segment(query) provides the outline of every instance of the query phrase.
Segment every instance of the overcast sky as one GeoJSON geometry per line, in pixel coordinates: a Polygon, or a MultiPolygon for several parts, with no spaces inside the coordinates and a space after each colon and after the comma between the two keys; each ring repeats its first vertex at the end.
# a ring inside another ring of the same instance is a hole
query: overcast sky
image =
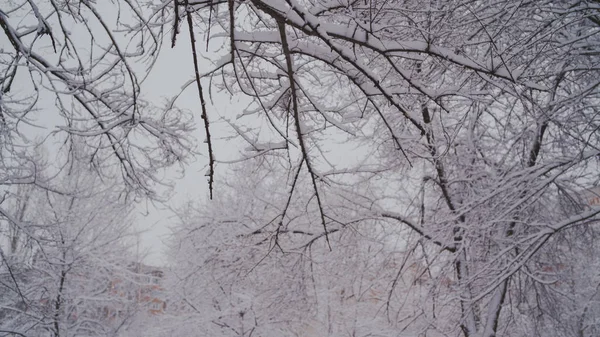
{"type": "MultiPolygon", "coordinates": [[[[177,208],[181,204],[190,200],[201,202],[208,198],[208,180],[205,176],[208,162],[207,147],[203,141],[205,138],[204,127],[200,118],[200,103],[197,90],[195,85],[191,85],[177,100],[177,107],[193,112],[196,129],[193,134],[196,139],[196,149],[198,153],[182,172],[180,167],[173,167],[165,180],[175,179],[175,188],[169,198],[168,206],[177,208]]],[[[194,77],[189,36],[186,30],[181,31],[176,48],[170,48],[170,43],[165,43],[158,60],[150,75],[142,86],[144,97],[154,103],[159,104],[179,93],[183,85],[194,77]]],[[[148,250],[149,254],[145,259],[146,263],[157,265],[165,263],[165,242],[169,234],[169,229],[176,221],[174,214],[163,204],[143,202],[138,205],[136,213],[137,227],[145,231],[141,239],[141,251],[148,250]]],[[[225,141],[219,141],[218,137],[222,134],[214,131],[224,128],[224,124],[220,119],[223,115],[232,113],[236,115],[236,110],[240,110],[245,106],[236,98],[232,98],[227,94],[211,90],[214,105],[210,102],[208,92],[208,81],[203,81],[204,93],[209,105],[207,107],[215,144],[215,156],[219,159],[229,158],[237,154],[237,147],[225,141]]],[[[198,36],[197,47],[199,52],[204,56],[208,56],[214,59],[219,56],[214,52],[221,46],[211,44],[209,52],[205,50],[205,40],[198,36]]],[[[200,58],[200,70],[204,71],[210,68],[210,61],[200,58]]]]}

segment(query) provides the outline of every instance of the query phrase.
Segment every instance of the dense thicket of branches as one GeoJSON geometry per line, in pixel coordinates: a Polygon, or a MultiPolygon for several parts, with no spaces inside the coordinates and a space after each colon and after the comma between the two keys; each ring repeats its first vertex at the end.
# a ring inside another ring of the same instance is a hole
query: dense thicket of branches
{"type": "Polygon", "coordinates": [[[47,336],[113,336],[126,327],[137,313],[138,304],[130,298],[114,291],[115,282],[134,278],[134,272],[128,267],[134,260],[128,245],[134,242],[131,227],[131,205],[119,197],[120,186],[106,186],[86,170],[80,168],[60,181],[61,190],[67,191],[68,195],[50,192],[36,186],[26,185],[6,192],[1,211],[4,220],[0,224],[2,267],[0,271],[0,331],[2,335],[47,336]]]}
{"type": "MultiPolygon", "coordinates": [[[[600,142],[598,105],[600,5],[597,1],[319,1],[177,1],[174,31],[190,16],[195,25],[188,28],[192,34],[203,33],[226,46],[213,70],[203,75],[225,90],[251,98],[252,103],[230,122],[240,140],[250,145],[241,159],[255,158],[248,172],[280,183],[270,185],[268,197],[255,193],[256,203],[270,215],[250,223],[240,220],[238,236],[269,243],[269,254],[283,254],[283,260],[318,242],[335,251],[342,244],[337,235],[357,227],[372,227],[375,220],[396,228],[406,245],[423,242],[423,253],[402,249],[435,279],[448,278],[451,285],[445,292],[444,306],[428,307],[427,328],[442,334],[471,336],[524,335],[594,336],[598,333],[597,310],[598,275],[576,274],[579,257],[595,250],[594,240],[579,240],[579,236],[595,237],[598,209],[587,206],[588,190],[597,185],[600,142]],[[354,150],[341,155],[336,152],[336,142],[354,150]]],[[[422,293],[424,307],[441,290],[422,293]]],[[[398,315],[393,324],[407,318],[398,315]]]]}
{"type": "Polygon", "coordinates": [[[33,183],[44,185],[36,177],[36,164],[28,149],[43,141],[36,141],[34,136],[45,137],[52,133],[61,143],[62,159],[54,163],[61,169],[67,162],[86,161],[100,174],[120,179],[122,183],[146,195],[155,196],[156,185],[162,183],[154,175],[162,169],[185,159],[193,145],[187,141],[191,128],[189,115],[172,106],[157,108],[143,99],[140,87],[156,61],[162,43],[164,11],[132,1],[98,4],[92,1],[30,0],[17,1],[9,0],[3,2],[0,13],[1,42],[0,67],[0,103],[1,169],[0,184],[33,183]],[[83,144],[91,151],[79,152],[80,158],[75,158],[74,144],[83,144]]]}
{"type": "Polygon", "coordinates": [[[189,140],[192,127],[190,115],[170,105],[157,107],[144,100],[140,86],[155,63],[162,43],[164,11],[135,1],[0,0],[0,336],[114,336],[125,330],[137,310],[136,301],[110,287],[118,280],[136,280],[131,265],[139,257],[132,255],[132,221],[129,216],[135,196],[163,198],[158,192],[165,183],[158,175],[171,165],[184,162],[194,146],[189,140]],[[40,155],[46,150],[52,155],[40,155]]]}
{"type": "MultiPolygon", "coordinates": [[[[205,334],[251,335],[255,332],[292,335],[415,334],[485,337],[500,335],[555,336],[597,336],[600,330],[596,251],[598,209],[590,206],[599,182],[600,4],[597,0],[537,1],[295,0],[159,1],[149,4],[133,1],[116,1],[105,7],[92,1],[10,0],[0,8],[0,138],[0,185],[8,192],[0,202],[2,234],[24,233],[24,243],[51,234],[31,230],[17,218],[23,198],[17,184],[47,191],[44,203],[82,196],[61,183],[73,166],[102,178],[91,195],[99,195],[105,181],[154,198],[161,169],[184,160],[194,146],[188,142],[189,117],[171,104],[161,109],[144,102],[140,88],[168,30],[171,45],[190,42],[192,81],[198,91],[209,160],[209,188],[216,200],[185,216],[175,236],[173,288],[176,316],[185,311],[186,322],[207,322],[205,334]],[[211,89],[222,89],[251,101],[237,116],[224,116],[236,138],[247,147],[233,171],[239,178],[214,183],[219,148],[209,122],[216,118],[207,107],[203,83],[210,78],[211,89]],[[61,145],[53,166],[44,171],[34,149],[57,135],[61,145]],[[62,119],[57,128],[34,141],[30,135],[54,113],[62,119]],[[208,54],[200,47],[201,36],[223,48],[208,54]],[[212,70],[201,74],[199,59],[214,56],[212,70]],[[205,289],[219,290],[217,297],[205,289]]],[[[63,242],[42,268],[62,277],[66,260],[63,242]]],[[[51,227],[58,236],[73,215],[68,207],[49,207],[57,214],[51,227]]],[[[46,315],[39,325],[60,335],[60,319],[46,315]]],[[[14,284],[7,257],[1,274],[14,284]]],[[[179,323],[182,335],[198,331],[179,323]]]]}

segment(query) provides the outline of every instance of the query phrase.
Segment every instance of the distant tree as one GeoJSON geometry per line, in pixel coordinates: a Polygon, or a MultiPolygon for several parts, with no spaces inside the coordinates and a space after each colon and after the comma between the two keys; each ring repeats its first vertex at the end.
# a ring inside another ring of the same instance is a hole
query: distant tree
{"type": "Polygon", "coordinates": [[[132,231],[130,213],[133,205],[120,192],[121,187],[117,185],[108,185],[92,172],[73,166],[71,171],[56,182],[64,193],[57,193],[31,185],[19,188],[3,202],[0,209],[3,219],[0,223],[0,246],[2,250],[2,265],[0,269],[0,332],[18,335],[53,336],[114,336],[138,313],[138,304],[122,284],[133,284],[137,273],[128,266],[135,261],[130,248],[135,235],[132,231]],[[131,279],[131,283],[118,282],[131,279]]]}
{"type": "MultiPolygon", "coordinates": [[[[328,234],[333,250],[329,250],[323,233],[315,230],[311,220],[319,217],[318,207],[310,202],[311,196],[307,175],[299,176],[296,202],[288,206],[286,215],[293,221],[272,232],[288,199],[275,188],[283,183],[282,168],[273,168],[271,172],[261,177],[241,174],[261,164],[262,160],[245,162],[229,184],[215,184],[219,192],[208,205],[192,203],[182,210],[171,242],[170,279],[168,283],[170,309],[156,327],[166,327],[176,337],[198,332],[197,326],[202,326],[202,333],[207,336],[285,336],[390,335],[402,330],[411,336],[431,329],[425,319],[448,314],[447,294],[436,294],[434,300],[425,296],[433,290],[448,290],[449,279],[441,273],[433,275],[421,261],[424,253],[422,243],[413,240],[414,235],[378,219],[353,216],[350,203],[346,211],[348,219],[343,230],[334,230],[328,234]],[[437,312],[431,313],[431,300],[434,308],[437,312]]],[[[338,211],[342,211],[343,201],[339,200],[338,211]]]]}
{"type": "Polygon", "coordinates": [[[368,332],[391,333],[395,324],[390,324],[384,315],[376,315],[385,305],[387,282],[391,282],[394,271],[385,267],[398,261],[391,261],[388,256],[397,246],[385,244],[383,227],[378,231],[371,228],[358,227],[342,233],[331,234],[331,242],[337,245],[332,253],[310,230],[310,226],[302,214],[308,212],[307,217],[316,215],[316,210],[312,205],[305,209],[299,205],[290,206],[289,215],[299,221],[293,229],[303,239],[298,239],[285,227],[275,234],[265,228],[270,220],[276,219],[284,201],[278,193],[268,194],[277,184],[273,181],[255,181],[241,178],[233,188],[216,184],[220,191],[208,207],[195,208],[192,204],[181,210],[181,216],[171,243],[171,276],[166,288],[170,290],[170,309],[158,326],[165,326],[175,337],[193,334],[207,336],[320,336],[358,334],[368,332]]]}

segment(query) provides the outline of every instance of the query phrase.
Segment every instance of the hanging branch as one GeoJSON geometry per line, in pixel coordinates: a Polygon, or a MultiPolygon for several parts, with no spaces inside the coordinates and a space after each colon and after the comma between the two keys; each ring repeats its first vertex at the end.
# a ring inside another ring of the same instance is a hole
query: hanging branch
{"type": "Polygon", "coordinates": [[[296,89],[296,85],[294,77],[294,72],[291,58],[291,54],[288,43],[285,31],[285,25],[282,21],[278,21],[279,28],[283,51],[286,61],[288,75],[290,83],[290,89],[292,97],[292,106],[294,117],[296,130],[298,135],[298,139],[303,158],[306,163],[307,169],[309,171],[317,202],[320,213],[321,220],[324,231],[327,244],[331,251],[331,247],[321,198],[316,181],[317,178],[315,174],[309,158],[308,150],[304,141],[300,119],[298,104],[298,99],[296,89]]]}
{"type": "Polygon", "coordinates": [[[209,198],[212,199],[213,195],[214,171],[214,159],[211,136],[210,134],[208,114],[206,108],[206,102],[204,98],[198,64],[197,52],[196,49],[192,18],[190,14],[192,10],[187,0],[185,2],[187,20],[193,59],[195,75],[195,79],[201,104],[201,117],[204,122],[206,137],[206,141],[208,146],[209,164],[209,169],[208,173],[209,181],[209,198]]]}
{"type": "Polygon", "coordinates": [[[177,1],[178,0],[173,0],[174,14],[174,18],[172,34],[171,39],[171,48],[175,47],[177,35],[179,34],[180,17],[179,14],[179,5],[177,1]]]}

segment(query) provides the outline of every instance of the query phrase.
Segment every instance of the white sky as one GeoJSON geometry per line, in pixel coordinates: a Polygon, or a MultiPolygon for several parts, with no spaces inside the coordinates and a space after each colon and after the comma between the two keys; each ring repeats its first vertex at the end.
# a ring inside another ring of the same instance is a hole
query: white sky
{"type": "MultiPolygon", "coordinates": [[[[168,206],[175,208],[187,201],[192,200],[200,202],[208,198],[208,180],[205,176],[208,163],[208,146],[203,142],[205,138],[204,126],[200,117],[200,102],[195,84],[193,84],[177,99],[177,107],[190,110],[193,114],[196,128],[192,136],[196,138],[196,150],[198,154],[192,163],[187,164],[183,173],[179,167],[172,168],[166,179],[175,179],[175,188],[169,198],[168,206]]],[[[183,84],[192,79],[194,75],[189,35],[183,28],[177,40],[176,48],[170,48],[170,41],[166,41],[156,64],[150,75],[142,86],[144,98],[155,103],[159,104],[179,93],[183,84]]],[[[146,263],[155,265],[166,263],[165,256],[166,250],[165,241],[169,235],[169,227],[174,225],[176,221],[175,215],[164,205],[143,202],[138,205],[136,215],[137,228],[146,231],[142,234],[140,251],[148,250],[149,254],[145,259],[146,263]]],[[[216,130],[224,128],[224,123],[219,122],[220,116],[241,110],[245,104],[238,103],[227,94],[212,90],[213,106],[208,95],[208,81],[203,81],[204,96],[209,101],[207,106],[215,150],[215,157],[220,158],[226,158],[236,154],[238,147],[216,139],[221,134],[216,130]]],[[[211,45],[211,49],[206,53],[205,41],[198,35],[196,44],[198,52],[213,59],[217,57],[213,51],[220,47],[211,45]]],[[[200,71],[210,69],[210,61],[200,58],[200,71]]]]}

